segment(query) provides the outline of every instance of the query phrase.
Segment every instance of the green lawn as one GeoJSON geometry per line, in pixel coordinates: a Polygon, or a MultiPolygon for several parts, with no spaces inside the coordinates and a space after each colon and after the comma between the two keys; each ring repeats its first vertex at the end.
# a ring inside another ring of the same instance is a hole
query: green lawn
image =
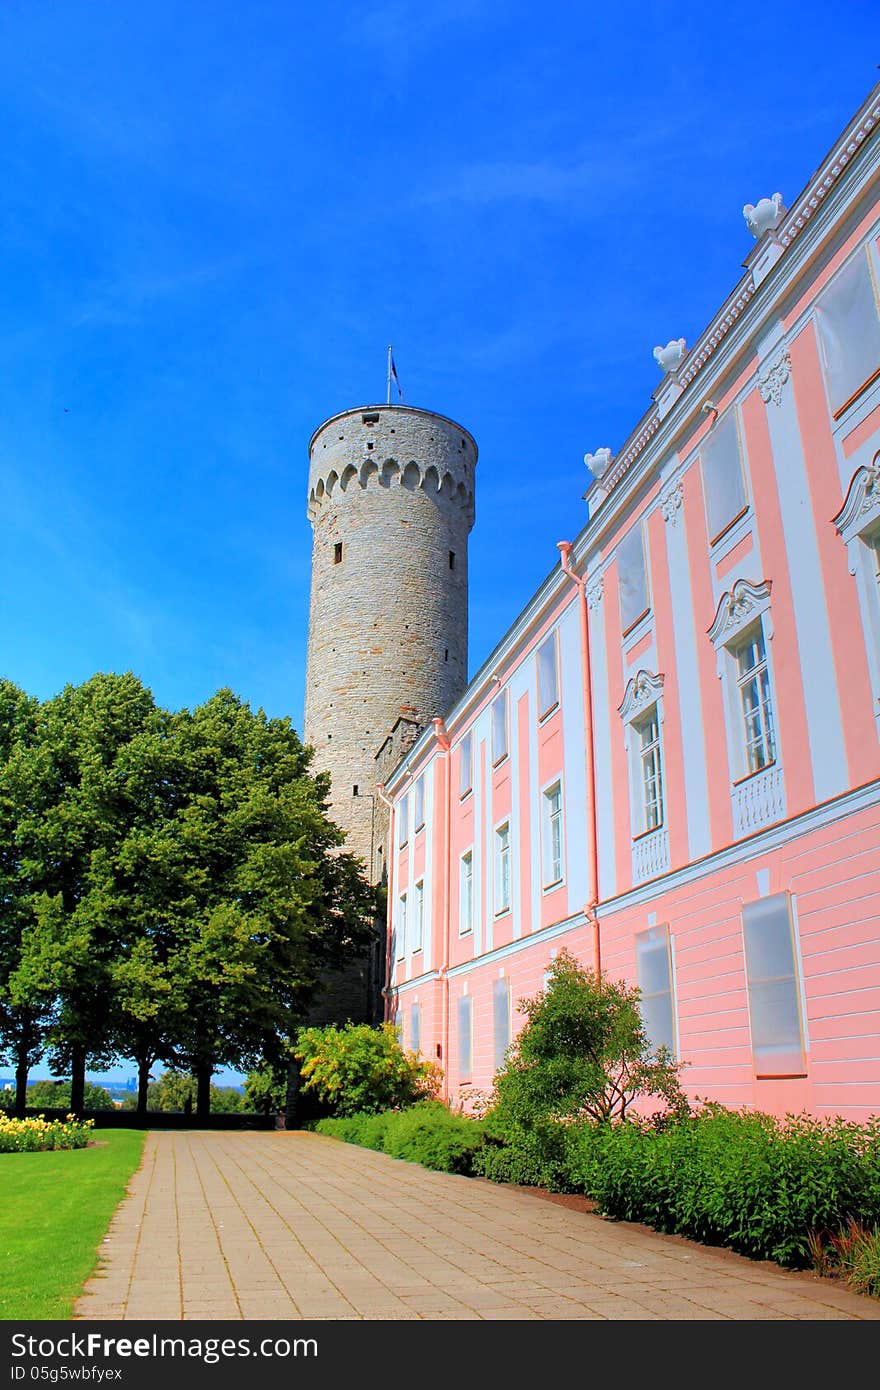
{"type": "Polygon", "coordinates": [[[98,1248],[129,1180],[140,1161],[145,1135],[142,1130],[96,1130],[94,1143],[84,1149],[0,1155],[0,1320],[41,1320],[70,1318],[74,1301],[96,1266],[98,1248]]]}

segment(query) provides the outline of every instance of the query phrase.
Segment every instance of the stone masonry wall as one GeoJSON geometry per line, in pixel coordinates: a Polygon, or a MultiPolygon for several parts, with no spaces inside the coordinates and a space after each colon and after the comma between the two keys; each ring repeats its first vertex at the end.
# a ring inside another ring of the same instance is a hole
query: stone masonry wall
{"type": "Polygon", "coordinates": [[[465,430],[442,416],[405,406],[376,406],[346,412],[327,421],[314,435],[310,445],[309,514],[314,531],[304,736],[316,749],[316,765],[332,774],[331,815],[348,833],[348,847],[363,858],[374,881],[381,879],[380,844],[387,854],[385,809],[375,794],[377,752],[403,711],[420,726],[447,711],[467,685],[467,542],[474,516],[475,442],[465,430]]]}

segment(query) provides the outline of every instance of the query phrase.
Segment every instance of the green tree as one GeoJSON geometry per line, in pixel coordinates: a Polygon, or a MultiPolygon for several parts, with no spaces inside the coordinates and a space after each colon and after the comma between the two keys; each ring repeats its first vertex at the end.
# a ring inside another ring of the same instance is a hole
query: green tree
{"type": "Polygon", "coordinates": [[[530,1127],[548,1122],[568,1122],[584,1119],[603,1122],[621,1121],[636,1098],[657,1099],[671,1111],[686,1112],[687,1104],[680,1082],[680,1069],[665,1048],[652,1049],[640,1017],[639,989],[598,976],[581,967],[572,953],[563,949],[551,964],[545,989],[519,1005],[527,1021],[509,1051],[506,1064],[496,1076],[493,1115],[496,1124],[530,1127]]]}
{"type": "Polygon", "coordinates": [[[326,816],[327,778],[309,774],[310,750],[305,750],[288,719],[270,719],[223,689],[191,714],[175,716],[173,736],[184,789],[175,823],[176,863],[185,910],[178,921],[178,947],[167,963],[172,991],[180,1006],[175,1034],[178,1055],[196,1077],[198,1116],[209,1113],[211,1074],[222,1063],[246,1070],[263,1058],[276,1064],[287,1056],[290,1040],[327,964],[338,964],[373,935],[373,894],[356,859],[341,850],[343,835],[326,816]]]}
{"type": "MultiPolygon", "coordinates": [[[[48,1109],[69,1109],[71,1102],[71,1081],[67,1080],[42,1080],[32,1083],[27,1090],[27,1105],[32,1108],[44,1107],[48,1109]]],[[[84,1107],[90,1110],[111,1110],[115,1108],[113,1098],[105,1088],[86,1081],[84,1089],[84,1107]]]]}
{"type": "Polygon", "coordinates": [[[403,1049],[392,1024],[388,1023],[375,1027],[350,1023],[340,1028],[335,1025],[304,1028],[299,1031],[292,1054],[302,1062],[301,1074],[303,1090],[312,1090],[337,1115],[344,1116],[359,1113],[375,1113],[412,1104],[435,1095],[439,1087],[440,1073],[436,1066],[403,1049]]]}
{"type": "Polygon", "coordinates": [[[261,1061],[255,1068],[248,1073],[245,1082],[245,1093],[249,1108],[258,1113],[266,1115],[283,1111],[286,1105],[288,1086],[288,1069],[286,1065],[272,1064],[261,1061]]]}
{"type": "Polygon", "coordinates": [[[31,920],[30,885],[18,832],[25,783],[18,774],[19,763],[29,755],[37,736],[39,703],[8,680],[0,680],[0,1054],[13,1060],[16,1076],[15,1113],[21,1117],[25,1114],[27,1081],[30,1069],[44,1054],[46,1033],[52,1021],[54,1001],[37,988],[24,986],[13,992],[10,984],[21,963],[23,935],[31,920]]]}
{"type": "Polygon", "coordinates": [[[19,1006],[38,998],[56,1009],[51,1034],[53,1065],[71,1069],[71,1111],[83,1111],[86,1060],[110,1061],[116,1048],[112,967],[120,952],[119,931],[124,918],[113,883],[113,861],[136,811],[120,763],[120,754],[134,736],[158,716],[152,697],[134,675],[98,674],[80,686],[70,686],[38,708],[34,738],[10,764],[13,799],[16,803],[16,834],[27,891],[22,898],[31,916],[22,931],[20,959],[9,979],[9,997],[19,1006]]]}

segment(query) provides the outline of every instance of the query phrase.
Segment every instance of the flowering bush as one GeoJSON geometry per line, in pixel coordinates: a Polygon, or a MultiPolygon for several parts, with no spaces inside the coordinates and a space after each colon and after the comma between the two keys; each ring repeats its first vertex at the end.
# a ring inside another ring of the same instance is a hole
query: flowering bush
{"type": "Polygon", "coordinates": [[[31,1152],[85,1147],[89,1141],[94,1121],[79,1122],[73,1115],[68,1115],[66,1120],[46,1121],[43,1116],[31,1119],[14,1119],[0,1112],[0,1153],[31,1152]]]}
{"type": "Polygon", "coordinates": [[[440,1088],[441,1074],[436,1065],[404,1050],[391,1023],[376,1028],[349,1023],[340,1028],[335,1025],[300,1029],[293,1055],[302,1062],[302,1090],[315,1092],[321,1101],[337,1116],[371,1113],[408,1106],[419,1100],[432,1098],[440,1088]]]}

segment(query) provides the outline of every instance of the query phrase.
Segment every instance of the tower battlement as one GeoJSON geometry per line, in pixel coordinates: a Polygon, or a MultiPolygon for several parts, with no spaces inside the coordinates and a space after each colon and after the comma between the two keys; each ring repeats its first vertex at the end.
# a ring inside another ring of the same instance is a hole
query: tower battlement
{"type": "Polygon", "coordinates": [[[310,467],[308,497],[308,515],[313,524],[332,502],[339,506],[346,494],[378,487],[430,494],[439,505],[461,509],[470,527],[474,518],[474,473],[478,449],[471,435],[449,418],[413,407],[380,405],[342,412],[321,425],[310,441],[310,467]]]}

